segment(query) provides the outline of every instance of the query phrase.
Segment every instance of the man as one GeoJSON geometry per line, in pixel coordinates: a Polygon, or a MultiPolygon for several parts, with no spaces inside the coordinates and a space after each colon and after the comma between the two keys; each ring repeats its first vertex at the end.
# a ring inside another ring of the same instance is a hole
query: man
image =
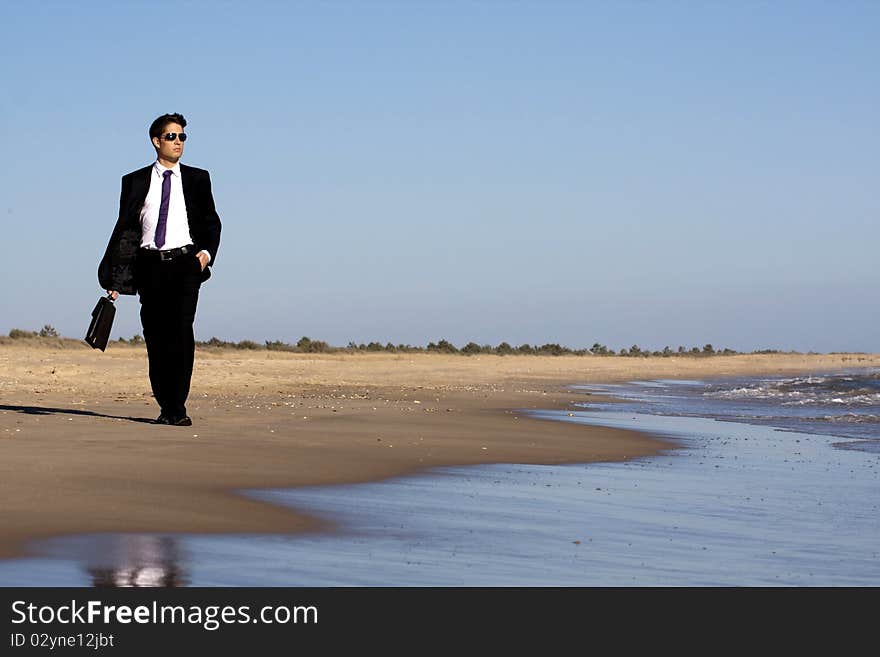
{"type": "Polygon", "coordinates": [[[208,171],[180,164],[184,149],[186,120],[178,113],[159,116],[150,126],[149,135],[156,152],[156,160],[153,164],[123,176],[118,219],[98,271],[99,283],[114,300],[121,294],[140,294],[140,313],[148,354],[150,383],[161,412],[155,424],[192,426],[185,404],[189,392],[194,358],[193,326],[200,285],[210,277],[219,246],[221,223],[215,208],[208,171]]]}

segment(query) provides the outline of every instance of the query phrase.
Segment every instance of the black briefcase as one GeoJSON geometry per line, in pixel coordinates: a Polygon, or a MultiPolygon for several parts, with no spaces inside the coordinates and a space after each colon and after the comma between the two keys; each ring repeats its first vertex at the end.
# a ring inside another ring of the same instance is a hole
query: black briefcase
{"type": "Polygon", "coordinates": [[[85,341],[94,348],[104,351],[108,342],[116,309],[112,299],[109,295],[99,299],[92,313],[92,319],[85,337],[85,341]]]}

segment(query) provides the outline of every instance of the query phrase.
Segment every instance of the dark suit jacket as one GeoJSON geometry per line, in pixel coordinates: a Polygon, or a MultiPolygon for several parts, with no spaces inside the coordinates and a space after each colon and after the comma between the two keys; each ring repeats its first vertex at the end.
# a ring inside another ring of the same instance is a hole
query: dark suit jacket
{"type": "MultiPolygon", "coordinates": [[[[104,255],[98,269],[98,277],[101,287],[106,290],[115,290],[122,294],[136,294],[138,285],[134,263],[141,240],[140,213],[150,187],[151,165],[125,175],[122,179],[119,212],[117,221],[104,255]]],[[[215,208],[208,171],[180,164],[182,189],[185,201],[190,233],[197,250],[207,250],[212,257],[202,275],[202,283],[211,276],[210,268],[215,265],[220,241],[221,223],[215,208]]]]}

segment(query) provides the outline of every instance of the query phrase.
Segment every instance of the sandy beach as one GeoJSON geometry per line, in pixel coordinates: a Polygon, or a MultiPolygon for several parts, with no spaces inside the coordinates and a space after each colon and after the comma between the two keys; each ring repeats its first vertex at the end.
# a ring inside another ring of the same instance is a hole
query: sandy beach
{"type": "Polygon", "coordinates": [[[880,356],[859,354],[809,355],[783,354],[656,358],[516,356],[450,356],[435,354],[298,354],[272,351],[198,350],[189,404],[193,427],[168,427],[149,424],[158,412],[149,390],[145,348],[113,343],[103,355],[84,346],[30,338],[0,344],[0,492],[4,501],[0,526],[0,558],[26,555],[28,540],[89,532],[293,532],[323,528],[321,520],[236,494],[237,490],[375,481],[432,467],[492,463],[546,464],[624,460],[664,451],[669,443],[634,431],[536,419],[523,415],[524,409],[564,409],[591,397],[565,387],[570,384],[656,378],[700,378],[756,374],[788,374],[880,366],[880,356]]]}

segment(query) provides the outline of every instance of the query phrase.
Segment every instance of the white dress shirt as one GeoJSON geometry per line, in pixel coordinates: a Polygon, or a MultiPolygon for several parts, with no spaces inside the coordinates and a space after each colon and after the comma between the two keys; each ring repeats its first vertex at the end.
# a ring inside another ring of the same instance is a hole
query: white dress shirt
{"type": "MultiPolygon", "coordinates": [[[[156,250],[155,235],[158,220],[164,171],[171,171],[170,195],[166,227],[165,242],[160,249],[165,250],[177,248],[194,243],[190,234],[186,208],[181,179],[180,165],[178,161],[170,170],[156,161],[153,166],[151,173],[149,190],[140,214],[140,221],[142,229],[141,247],[156,250]]],[[[210,261],[210,254],[206,251],[199,251],[208,255],[210,261]]]]}
{"type": "Polygon", "coordinates": [[[140,216],[142,231],[141,248],[158,249],[155,243],[155,234],[158,221],[164,171],[171,170],[170,196],[166,227],[165,241],[162,250],[177,248],[192,243],[189,228],[185,202],[183,193],[179,163],[169,170],[157,162],[152,166],[149,189],[140,216]]]}

